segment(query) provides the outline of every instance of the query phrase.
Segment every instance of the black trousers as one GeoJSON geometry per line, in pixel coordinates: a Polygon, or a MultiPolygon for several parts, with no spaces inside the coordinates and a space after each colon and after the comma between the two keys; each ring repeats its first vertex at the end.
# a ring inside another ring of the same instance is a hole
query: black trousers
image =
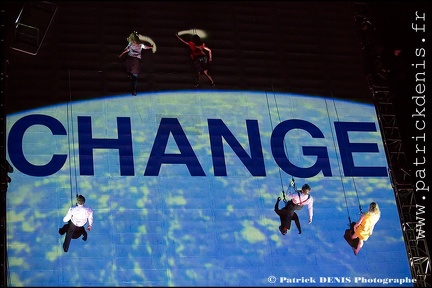
{"type": "MultiPolygon", "coordinates": [[[[84,226],[82,227],[77,227],[74,232],[72,236],[72,239],[77,239],[83,236],[82,240],[86,241],[87,239],[87,231],[86,231],[84,226]]],[[[67,232],[69,228],[69,222],[65,224],[59,229],[59,234],[61,235],[65,235],[67,232]]]]}
{"type": "Polygon", "coordinates": [[[79,227],[73,224],[72,221],[69,221],[69,225],[68,228],[63,245],[64,252],[66,252],[68,251],[71,240],[74,234],[77,229],[84,229],[84,227],[79,227]]]}
{"type": "Polygon", "coordinates": [[[274,208],[275,212],[279,215],[282,227],[287,228],[287,230],[290,230],[291,226],[291,221],[294,220],[297,228],[298,228],[299,232],[301,232],[301,228],[299,220],[297,213],[294,212],[297,210],[301,210],[303,206],[304,205],[295,205],[292,201],[288,201],[285,207],[281,209],[279,209],[278,204],[279,206],[279,201],[277,201],[274,208]]]}

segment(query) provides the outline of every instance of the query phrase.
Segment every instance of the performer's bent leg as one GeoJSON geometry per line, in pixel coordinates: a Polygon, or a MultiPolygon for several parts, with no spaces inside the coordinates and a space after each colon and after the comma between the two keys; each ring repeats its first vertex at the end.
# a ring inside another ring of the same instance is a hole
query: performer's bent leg
{"type": "Polygon", "coordinates": [[[290,230],[291,226],[291,220],[293,219],[293,215],[296,213],[292,210],[288,210],[287,212],[288,212],[284,222],[284,226],[288,229],[286,230],[290,230]]]}
{"type": "Polygon", "coordinates": [[[133,74],[132,77],[131,82],[132,80],[132,95],[134,95],[134,97],[137,93],[137,88],[138,78],[138,74],[133,74]]]}
{"type": "Polygon", "coordinates": [[[86,232],[85,227],[82,227],[83,231],[83,236],[82,240],[86,241],[87,239],[87,230],[86,232]]]}
{"type": "Polygon", "coordinates": [[[280,219],[280,222],[282,227],[285,227],[286,219],[287,215],[287,211],[286,210],[282,210],[277,208],[276,210],[275,208],[276,215],[277,213],[280,219]]]}
{"type": "Polygon", "coordinates": [[[204,70],[205,77],[206,75],[207,77],[210,81],[212,86],[214,85],[214,82],[212,78],[208,73],[208,70],[204,70]]]}
{"type": "Polygon", "coordinates": [[[67,252],[69,248],[70,242],[72,238],[72,236],[76,228],[76,227],[70,220],[69,222],[69,227],[67,232],[65,238],[63,245],[64,252],[67,252]]]}
{"type": "Polygon", "coordinates": [[[275,213],[279,215],[281,225],[279,227],[280,232],[284,235],[287,233],[286,222],[287,215],[288,211],[284,208],[285,209],[279,209],[278,204],[279,206],[280,199],[279,197],[277,201],[275,204],[274,209],[275,213]]]}
{"type": "Polygon", "coordinates": [[[285,220],[285,227],[289,230],[290,230],[291,224],[291,220],[292,220],[295,213],[295,210],[300,210],[296,207],[299,205],[295,205],[290,201],[289,201],[285,209],[287,210],[287,216],[285,220]]]}
{"type": "Polygon", "coordinates": [[[69,225],[70,224],[66,224],[61,228],[59,230],[59,234],[61,235],[65,235],[63,234],[67,233],[69,225]]]}
{"type": "Polygon", "coordinates": [[[200,74],[199,71],[196,75],[195,80],[196,84],[195,82],[195,87],[198,87],[200,84],[200,74]]]}
{"type": "Polygon", "coordinates": [[[360,250],[363,246],[364,242],[363,240],[359,238],[359,242],[356,249],[354,250],[354,254],[357,255],[360,250]]]}
{"type": "Polygon", "coordinates": [[[294,219],[295,223],[295,224],[299,232],[300,235],[302,233],[301,228],[300,222],[298,217],[297,213],[294,212],[294,214],[292,218],[293,221],[294,219]]]}

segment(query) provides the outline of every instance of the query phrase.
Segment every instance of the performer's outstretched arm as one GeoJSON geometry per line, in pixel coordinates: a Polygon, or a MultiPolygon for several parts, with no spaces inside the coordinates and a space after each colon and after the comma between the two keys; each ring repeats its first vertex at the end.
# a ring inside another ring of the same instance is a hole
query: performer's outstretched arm
{"type": "Polygon", "coordinates": [[[188,42],[183,39],[176,33],[176,37],[181,41],[187,45],[188,45],[188,42]]]}
{"type": "Polygon", "coordinates": [[[203,48],[207,51],[208,51],[209,56],[209,60],[211,63],[212,59],[212,52],[210,48],[206,47],[203,48]]]}
{"type": "Polygon", "coordinates": [[[121,58],[125,53],[129,52],[129,48],[127,48],[117,57],[121,58]]]}

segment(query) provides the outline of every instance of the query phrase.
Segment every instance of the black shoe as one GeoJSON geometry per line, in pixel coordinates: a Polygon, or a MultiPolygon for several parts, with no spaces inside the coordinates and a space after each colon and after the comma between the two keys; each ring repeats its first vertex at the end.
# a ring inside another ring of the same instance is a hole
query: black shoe
{"type": "Polygon", "coordinates": [[[59,234],[62,235],[66,234],[65,233],[61,228],[59,230],[59,234]]]}
{"type": "Polygon", "coordinates": [[[87,240],[87,237],[83,237],[82,240],[85,241],[87,240]]]}
{"type": "Polygon", "coordinates": [[[137,95],[137,91],[135,90],[133,90],[132,93],[133,96],[136,96],[137,95]]]}
{"type": "Polygon", "coordinates": [[[63,248],[64,252],[68,252],[68,248],[63,245],[63,248]]]}

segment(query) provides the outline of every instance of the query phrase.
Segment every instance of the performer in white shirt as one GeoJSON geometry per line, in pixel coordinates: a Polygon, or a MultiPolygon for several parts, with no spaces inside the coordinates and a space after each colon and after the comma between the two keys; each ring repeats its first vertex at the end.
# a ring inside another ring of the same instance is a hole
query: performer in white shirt
{"type": "Polygon", "coordinates": [[[301,210],[305,204],[308,206],[309,220],[309,225],[312,221],[313,215],[313,198],[310,194],[311,188],[308,184],[304,184],[301,190],[296,190],[294,186],[294,181],[291,181],[289,188],[288,196],[290,199],[286,204],[285,208],[279,209],[279,202],[281,199],[279,196],[274,208],[275,212],[279,215],[281,223],[282,225],[278,227],[283,236],[287,233],[287,230],[290,230],[291,225],[291,221],[293,218],[295,210],[301,210]]]}
{"type": "Polygon", "coordinates": [[[89,231],[92,229],[93,221],[93,210],[89,207],[84,205],[85,201],[85,197],[81,195],[77,195],[77,202],[76,206],[70,207],[67,213],[63,218],[63,222],[69,222],[69,227],[67,232],[65,238],[63,245],[64,252],[67,252],[69,248],[70,242],[74,233],[77,228],[82,227],[88,222],[87,230],[89,231]]]}

